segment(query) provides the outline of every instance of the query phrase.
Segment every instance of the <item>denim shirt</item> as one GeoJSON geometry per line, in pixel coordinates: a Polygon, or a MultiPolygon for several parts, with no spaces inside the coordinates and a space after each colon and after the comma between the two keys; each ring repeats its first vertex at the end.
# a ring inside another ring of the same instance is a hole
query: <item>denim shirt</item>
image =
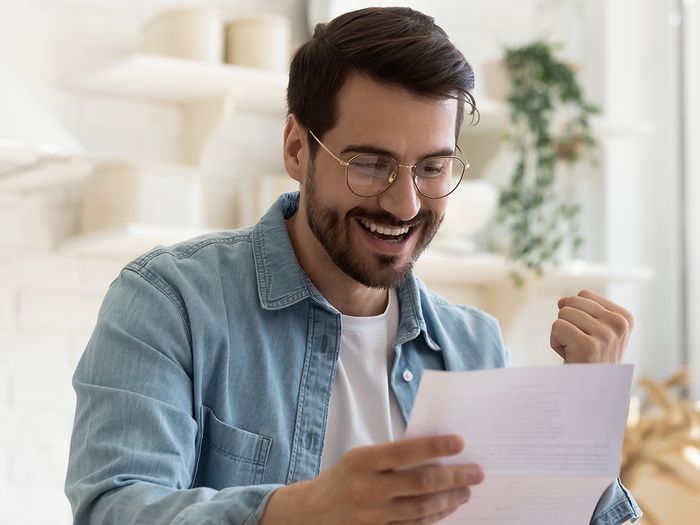
{"type": "MultiPolygon", "coordinates": [[[[168,248],[158,248],[127,265],[110,287],[102,305],[95,330],[73,376],[77,402],[66,486],[77,524],[188,524],[256,524],[276,487],[318,476],[326,428],[328,404],[340,345],[341,315],[315,288],[297,262],[284,222],[298,207],[299,193],[284,194],[255,227],[205,236],[168,248]]],[[[390,383],[404,417],[408,419],[423,369],[467,370],[508,366],[508,356],[496,320],[476,308],[457,306],[430,292],[412,275],[398,289],[400,316],[390,383]]],[[[605,492],[593,516],[594,525],[614,525],[639,517],[641,511],[618,481],[605,492]]]]}

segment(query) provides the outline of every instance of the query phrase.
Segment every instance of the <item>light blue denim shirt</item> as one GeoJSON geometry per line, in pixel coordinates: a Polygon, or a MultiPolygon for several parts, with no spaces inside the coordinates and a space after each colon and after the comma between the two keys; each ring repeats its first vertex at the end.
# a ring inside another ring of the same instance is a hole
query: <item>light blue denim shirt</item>
{"type": "MultiPolygon", "coordinates": [[[[284,194],[255,227],[205,236],[168,248],[155,249],[126,266],[107,292],[95,329],[73,378],[77,402],[66,487],[77,525],[256,524],[272,492],[281,485],[318,476],[323,446],[330,393],[335,373],[341,334],[341,315],[315,288],[297,262],[284,221],[297,210],[299,194],[284,194]]],[[[413,275],[399,286],[400,318],[390,383],[405,420],[410,413],[423,369],[467,370],[508,366],[508,356],[496,320],[478,309],[454,305],[427,290],[413,275]],[[412,371],[413,380],[404,380],[404,370],[412,371]]],[[[615,482],[602,497],[592,521],[596,525],[616,525],[641,514],[621,484],[615,482]]]]}

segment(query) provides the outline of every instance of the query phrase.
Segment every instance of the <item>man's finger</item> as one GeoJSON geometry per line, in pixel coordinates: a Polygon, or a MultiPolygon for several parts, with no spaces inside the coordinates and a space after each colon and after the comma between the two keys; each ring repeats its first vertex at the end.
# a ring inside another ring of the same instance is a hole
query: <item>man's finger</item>
{"type": "Polygon", "coordinates": [[[560,307],[559,318],[566,319],[574,324],[587,334],[599,337],[604,341],[608,340],[611,330],[625,341],[632,328],[628,319],[620,313],[609,310],[594,300],[578,296],[568,297],[565,306],[560,307]],[[576,313],[577,311],[586,312],[581,315],[576,313]],[[592,321],[585,317],[589,316],[595,320],[592,321]]]}
{"type": "Polygon", "coordinates": [[[443,511],[433,515],[418,519],[414,520],[395,522],[398,525],[428,525],[439,522],[448,516],[454,513],[459,507],[459,505],[454,507],[443,511]]]}
{"type": "Polygon", "coordinates": [[[399,523],[407,522],[412,524],[412,520],[423,520],[416,523],[425,523],[425,520],[431,521],[429,517],[451,511],[460,505],[467,502],[471,496],[471,491],[467,488],[462,489],[454,489],[430,495],[419,496],[404,498],[399,498],[394,501],[391,507],[391,515],[394,516],[399,523]]]}
{"type": "Polygon", "coordinates": [[[634,326],[634,320],[633,316],[629,311],[617,304],[611,301],[605,297],[586,289],[579,291],[577,296],[569,297],[564,297],[559,300],[558,304],[560,308],[569,304],[569,301],[575,301],[577,297],[591,300],[598,304],[605,309],[611,312],[615,313],[624,317],[628,324],[630,331],[634,326]]]}
{"type": "Polygon", "coordinates": [[[380,472],[421,464],[436,458],[454,455],[460,452],[464,446],[464,441],[462,437],[457,435],[445,435],[420,438],[399,440],[382,445],[367,447],[368,454],[365,458],[373,469],[380,472]]]}
{"type": "Polygon", "coordinates": [[[563,298],[560,302],[559,308],[562,309],[568,307],[580,310],[597,319],[602,317],[607,313],[611,312],[608,310],[599,303],[591,299],[585,298],[577,295],[563,298]]]}
{"type": "Polygon", "coordinates": [[[470,464],[468,465],[433,466],[416,467],[412,469],[396,471],[390,475],[383,477],[381,483],[386,485],[386,491],[396,496],[410,496],[427,494],[460,488],[464,488],[481,483],[484,479],[483,469],[478,465],[470,464]]]}
{"type": "Polygon", "coordinates": [[[588,336],[577,327],[567,320],[561,319],[557,319],[552,326],[550,338],[550,345],[562,358],[567,359],[564,350],[568,345],[581,346],[585,344],[585,340],[588,336]]]}
{"type": "Polygon", "coordinates": [[[558,318],[567,321],[586,334],[591,335],[595,334],[600,328],[600,321],[583,311],[573,307],[566,306],[559,310],[558,318]]]}

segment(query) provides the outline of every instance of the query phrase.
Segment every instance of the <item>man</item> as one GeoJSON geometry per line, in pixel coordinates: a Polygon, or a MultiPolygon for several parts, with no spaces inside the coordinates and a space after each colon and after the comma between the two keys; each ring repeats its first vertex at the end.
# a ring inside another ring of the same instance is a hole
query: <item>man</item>
{"type": "MultiPolygon", "coordinates": [[[[452,191],[463,175],[464,163],[455,144],[466,103],[472,105],[472,68],[430,18],[406,8],[372,9],[347,14],[317,28],[313,39],[300,48],[292,61],[288,93],[289,113],[284,132],[284,164],[290,176],[300,182],[300,194],[285,194],[254,228],[202,237],[167,249],[156,249],[128,265],[109,289],[92,338],[73,378],[78,400],[66,489],[78,523],[203,524],[283,524],[434,523],[469,501],[469,488],[487,476],[478,465],[439,466],[434,460],[460,452],[464,444],[458,435],[404,441],[403,434],[423,369],[463,370],[506,366],[509,360],[495,320],[477,309],[456,306],[429,292],[411,273],[412,264],[436,232],[452,191]]],[[[552,328],[552,347],[569,362],[620,360],[633,320],[624,309],[590,292],[560,300],[560,313],[552,328]]],[[[605,493],[592,518],[595,525],[619,523],[638,516],[638,510],[618,482],[605,493]]]]}

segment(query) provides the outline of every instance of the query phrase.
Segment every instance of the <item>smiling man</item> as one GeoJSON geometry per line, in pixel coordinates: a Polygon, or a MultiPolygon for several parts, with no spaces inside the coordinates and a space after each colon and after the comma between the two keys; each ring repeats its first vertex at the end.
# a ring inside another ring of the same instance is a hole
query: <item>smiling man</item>
{"type": "MultiPolygon", "coordinates": [[[[468,164],[455,144],[464,114],[474,109],[472,68],[429,17],[406,8],[373,8],[349,13],[316,28],[314,37],[298,50],[291,64],[283,154],[286,170],[300,185],[300,193],[284,194],[254,228],[211,235],[152,251],[129,264],[109,288],[93,335],[74,375],[77,407],[66,488],[78,524],[339,524],[435,523],[469,501],[470,488],[488,476],[479,465],[439,465],[435,459],[458,453],[465,445],[459,435],[407,440],[402,437],[424,369],[465,370],[508,366],[508,356],[495,319],[478,309],[453,304],[427,290],[412,273],[412,266],[439,228],[450,194],[460,182],[468,164]]],[[[616,362],[622,357],[633,319],[623,308],[589,291],[561,299],[551,338],[551,347],[569,362],[616,362]]],[[[639,509],[618,481],[608,488],[591,515],[593,525],[618,524],[639,517],[639,509]]]]}

